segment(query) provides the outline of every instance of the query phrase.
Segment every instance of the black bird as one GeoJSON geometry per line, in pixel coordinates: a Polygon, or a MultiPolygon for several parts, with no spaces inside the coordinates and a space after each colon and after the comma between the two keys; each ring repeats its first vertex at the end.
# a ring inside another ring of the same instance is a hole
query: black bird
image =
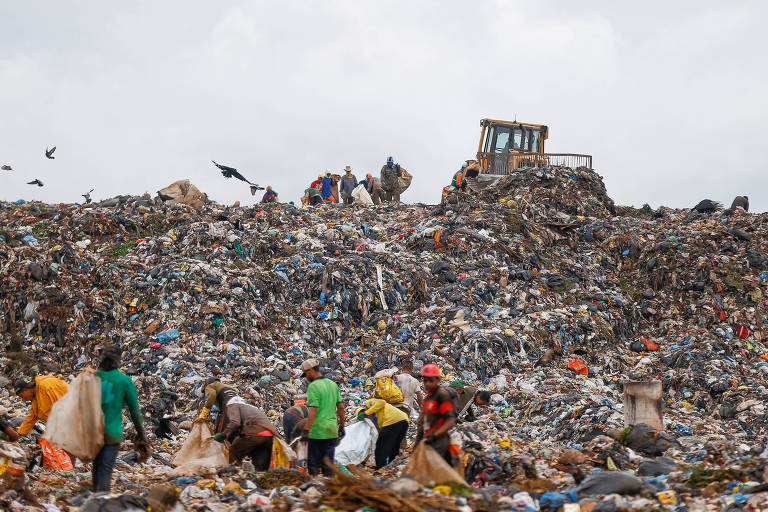
{"type": "Polygon", "coordinates": [[[90,204],[92,202],[90,194],[92,193],[94,189],[91,189],[90,191],[85,194],[82,194],[82,197],[84,197],[86,204],[90,204]]]}
{"type": "Polygon", "coordinates": [[[265,190],[264,187],[263,187],[256,185],[251,185],[250,188],[251,194],[254,195],[255,195],[257,191],[261,190],[265,190]]]}
{"type": "Polygon", "coordinates": [[[251,185],[258,186],[248,180],[234,168],[227,166],[219,164],[212,160],[215,166],[221,170],[223,176],[227,178],[231,178],[233,177],[237,179],[247,183],[251,185]]]}
{"type": "Polygon", "coordinates": [[[45,155],[48,159],[55,159],[55,157],[53,155],[56,149],[56,146],[51,147],[50,149],[46,148],[45,155]]]}
{"type": "Polygon", "coordinates": [[[13,168],[9,165],[2,165],[0,168],[0,169],[8,171],[11,171],[12,169],[13,168]]]}
{"type": "Polygon", "coordinates": [[[691,209],[693,209],[700,213],[711,213],[723,208],[722,207],[722,204],[718,202],[708,199],[704,199],[691,209]]]}
{"type": "Polygon", "coordinates": [[[36,180],[26,183],[29,185],[37,185],[38,187],[42,187],[44,186],[42,182],[38,179],[34,179],[36,180]]]}
{"type": "Polygon", "coordinates": [[[174,199],[172,196],[166,195],[158,192],[158,198],[162,200],[164,202],[169,201],[174,199]]]}

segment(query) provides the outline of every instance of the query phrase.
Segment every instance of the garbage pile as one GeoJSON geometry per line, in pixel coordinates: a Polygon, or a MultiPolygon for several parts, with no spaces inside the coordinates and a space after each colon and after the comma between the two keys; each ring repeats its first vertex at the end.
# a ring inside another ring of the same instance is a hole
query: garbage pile
{"type": "MultiPolygon", "coordinates": [[[[217,510],[326,510],[352,506],[419,509],[494,510],[700,510],[768,510],[767,428],[768,350],[765,343],[768,297],[768,216],[735,211],[707,213],[664,208],[652,212],[614,207],[598,174],[586,169],[543,168],[520,171],[488,185],[482,175],[469,184],[472,191],[435,206],[401,204],[366,208],[336,205],[300,208],[282,203],[230,208],[206,200],[197,205],[127,196],[90,204],[0,203],[0,334],[4,346],[1,403],[12,421],[21,421],[27,406],[6,389],[16,377],[58,372],[70,378],[94,362],[97,347],[114,342],[124,347],[123,370],[134,378],[155,452],[151,461],[138,465],[135,451],[121,452],[114,489],[144,499],[153,487],[171,483],[184,507],[217,510]],[[437,485],[427,488],[399,476],[409,460],[405,454],[370,478],[345,474],[327,482],[291,478],[269,488],[246,468],[223,467],[215,475],[172,477],[170,462],[183,443],[202,404],[198,393],[206,378],[216,375],[276,421],[306,387],[297,368],[307,357],[317,357],[329,377],[339,383],[348,415],[373,391],[373,374],[412,357],[417,372],[424,363],[437,362],[448,381],[457,379],[492,393],[490,405],[475,411],[478,420],[457,426],[463,437],[465,485],[437,485]],[[623,382],[657,380],[663,384],[664,430],[624,423],[623,382]],[[363,501],[369,486],[381,487],[377,504],[363,501]],[[354,477],[362,490],[346,497],[342,491],[354,477]]],[[[88,472],[80,467],[70,472],[34,470],[27,487],[39,502],[73,511],[87,500],[88,472]]],[[[0,500],[22,511],[25,498],[10,492],[0,500]]]]}

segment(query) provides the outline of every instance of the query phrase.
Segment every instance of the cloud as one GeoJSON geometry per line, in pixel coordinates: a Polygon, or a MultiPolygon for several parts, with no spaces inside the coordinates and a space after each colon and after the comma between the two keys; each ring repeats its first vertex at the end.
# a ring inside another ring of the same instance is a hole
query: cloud
{"type": "MultiPolygon", "coordinates": [[[[0,176],[0,198],[72,202],[93,186],[95,198],[156,190],[187,176],[217,201],[255,201],[242,183],[223,180],[209,159],[233,166],[258,183],[273,185],[284,201],[297,198],[318,171],[352,165],[358,174],[377,171],[390,154],[416,175],[404,201],[436,202],[460,162],[475,155],[481,117],[514,118],[550,126],[549,151],[592,153],[597,170],[605,177],[609,192],[620,204],[688,206],[707,196],[729,203],[731,196],[767,185],[761,128],[766,121],[765,68],[758,65],[766,38],[758,23],[767,10],[762,4],[656,4],[637,9],[609,3],[586,6],[497,1],[473,2],[289,2],[258,1],[132,3],[108,8],[97,2],[81,1],[78,9],[32,5],[0,7],[13,26],[0,36],[0,162],[13,164],[15,172],[0,176]],[[41,156],[46,145],[58,145],[56,161],[47,161],[41,156]],[[47,184],[41,190],[23,184],[36,176],[47,184]],[[32,24],[41,30],[21,30],[32,24]]],[[[754,208],[768,210],[768,199],[750,197],[754,208]]]]}

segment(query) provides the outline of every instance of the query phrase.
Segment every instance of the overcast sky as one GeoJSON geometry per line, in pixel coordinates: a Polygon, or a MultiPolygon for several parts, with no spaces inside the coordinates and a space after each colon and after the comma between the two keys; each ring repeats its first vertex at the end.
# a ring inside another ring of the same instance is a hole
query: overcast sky
{"type": "Polygon", "coordinates": [[[736,194],[749,194],[753,212],[768,210],[768,153],[765,142],[768,117],[768,73],[766,65],[768,2],[665,2],[405,1],[109,1],[31,2],[0,0],[0,164],[12,164],[14,171],[0,171],[0,200],[33,199],[72,203],[92,187],[96,199],[155,191],[178,179],[188,178],[217,202],[254,201],[244,183],[223,178],[209,160],[232,165],[260,185],[272,184],[283,201],[296,200],[319,171],[352,165],[359,178],[367,171],[377,172],[390,154],[414,175],[413,185],[403,196],[404,202],[439,202],[440,191],[463,160],[476,157],[480,118],[515,119],[550,126],[547,151],[593,154],[595,168],[605,179],[608,191],[618,204],[689,207],[706,196],[728,204],[736,194]],[[45,146],[57,145],[56,160],[44,159],[45,146]],[[42,189],[24,184],[36,177],[46,184],[42,189]]]}

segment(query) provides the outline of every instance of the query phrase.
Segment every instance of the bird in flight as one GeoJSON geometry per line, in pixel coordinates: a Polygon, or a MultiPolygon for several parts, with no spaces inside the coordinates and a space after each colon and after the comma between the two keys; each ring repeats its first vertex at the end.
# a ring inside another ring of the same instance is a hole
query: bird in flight
{"type": "Polygon", "coordinates": [[[258,186],[245,178],[237,169],[227,166],[219,164],[212,160],[215,166],[221,170],[223,176],[227,178],[231,178],[233,177],[254,186],[258,186]]]}
{"type": "Polygon", "coordinates": [[[27,183],[29,185],[37,185],[38,187],[42,187],[44,186],[42,182],[38,179],[36,179],[32,181],[27,183]]]}
{"type": "Polygon", "coordinates": [[[2,165],[0,168],[0,169],[8,171],[11,171],[12,169],[13,168],[9,165],[2,165]]]}
{"type": "Polygon", "coordinates": [[[92,193],[94,189],[91,189],[90,191],[85,194],[82,194],[82,197],[84,197],[86,204],[90,204],[92,201],[90,194],[92,193]]]}
{"type": "Polygon", "coordinates": [[[55,157],[53,155],[56,149],[56,146],[51,147],[53,148],[46,148],[45,155],[48,159],[55,159],[55,157]]]}

